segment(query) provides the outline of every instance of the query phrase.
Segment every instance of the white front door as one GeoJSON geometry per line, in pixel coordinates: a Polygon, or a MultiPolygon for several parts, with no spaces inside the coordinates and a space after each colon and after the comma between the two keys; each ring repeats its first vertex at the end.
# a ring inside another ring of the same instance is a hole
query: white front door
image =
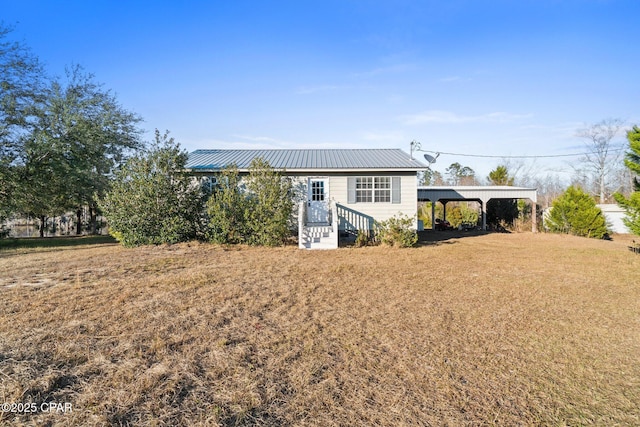
{"type": "Polygon", "coordinates": [[[308,223],[328,223],[328,178],[309,178],[308,187],[308,195],[307,218],[308,223]]]}

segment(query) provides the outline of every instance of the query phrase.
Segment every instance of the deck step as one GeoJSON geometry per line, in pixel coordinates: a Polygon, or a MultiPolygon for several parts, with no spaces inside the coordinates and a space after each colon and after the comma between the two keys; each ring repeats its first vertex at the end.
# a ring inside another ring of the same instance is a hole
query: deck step
{"type": "Polygon", "coordinates": [[[336,232],[334,232],[332,226],[323,224],[321,225],[312,225],[304,226],[299,235],[299,248],[314,250],[315,249],[334,249],[338,247],[338,241],[336,232]]]}

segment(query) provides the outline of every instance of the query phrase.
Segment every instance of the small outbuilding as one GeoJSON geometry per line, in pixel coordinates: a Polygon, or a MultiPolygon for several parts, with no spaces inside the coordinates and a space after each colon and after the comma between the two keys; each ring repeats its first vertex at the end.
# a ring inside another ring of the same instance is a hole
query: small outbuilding
{"type": "Polygon", "coordinates": [[[623,219],[626,217],[626,213],[623,208],[616,204],[598,204],[597,207],[599,207],[603,213],[606,219],[608,228],[614,233],[623,234],[631,234],[629,228],[624,224],[623,219]]]}

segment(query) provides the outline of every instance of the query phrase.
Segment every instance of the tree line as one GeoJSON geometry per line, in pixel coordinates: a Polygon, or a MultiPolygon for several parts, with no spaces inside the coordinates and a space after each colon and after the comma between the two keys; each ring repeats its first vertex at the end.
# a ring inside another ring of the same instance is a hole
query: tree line
{"type": "MultiPolygon", "coordinates": [[[[596,206],[594,197],[576,185],[572,185],[558,198],[553,203],[547,223],[550,231],[572,234],[586,237],[603,238],[608,235],[608,227],[601,209],[596,206]]],[[[612,194],[613,199],[624,209],[626,215],[623,222],[633,234],[640,235],[640,174],[640,129],[637,125],[627,132],[628,148],[624,156],[624,165],[633,175],[633,190],[630,194],[626,195],[619,191],[612,194]]],[[[592,154],[597,161],[593,162],[598,178],[599,200],[602,204],[606,186],[603,181],[606,174],[603,169],[606,162],[603,161],[604,145],[601,140],[598,146],[601,151],[600,155],[592,154]]]]}
{"type": "Polygon", "coordinates": [[[67,68],[64,78],[56,78],[48,75],[42,63],[22,43],[10,40],[11,29],[0,26],[0,227],[12,214],[37,218],[40,223],[40,237],[44,236],[46,219],[72,212],[77,215],[76,234],[82,234],[81,212],[86,209],[90,212],[89,232],[96,232],[96,214],[101,211],[107,219],[111,233],[124,245],[172,243],[194,239],[210,240],[218,243],[281,244],[289,235],[292,210],[291,182],[278,174],[265,161],[257,160],[252,163],[249,175],[240,186],[239,172],[233,168],[223,171],[215,191],[205,191],[198,181],[184,171],[188,155],[168,134],[155,131],[155,140],[148,146],[142,140],[141,117],[119,105],[114,94],[95,81],[94,76],[77,65],[67,68]]]}
{"type": "Polygon", "coordinates": [[[86,208],[90,213],[90,231],[95,232],[99,200],[106,194],[115,170],[134,152],[144,147],[141,137],[142,131],[138,126],[142,119],[119,104],[114,94],[95,81],[95,77],[78,65],[68,67],[63,78],[49,76],[43,64],[22,43],[10,40],[11,29],[0,25],[0,224],[13,214],[20,214],[38,218],[40,223],[40,236],[43,236],[47,218],[73,211],[77,217],[76,233],[81,234],[81,213],[86,208]]]}
{"type": "MultiPolygon", "coordinates": [[[[622,220],[632,233],[640,235],[640,136],[640,128],[633,126],[627,133],[628,149],[612,146],[612,140],[624,125],[620,119],[608,119],[576,131],[576,135],[587,140],[583,157],[572,167],[576,173],[573,182],[563,191],[559,182],[533,181],[526,176],[521,185],[536,187],[551,208],[549,216],[545,220],[545,226],[549,231],[573,234],[587,237],[604,238],[609,232],[605,217],[596,202],[602,204],[614,201],[626,211],[626,218],[622,220]]],[[[487,225],[496,228],[513,228],[516,221],[525,221],[533,214],[523,201],[495,199],[487,203],[487,225]]],[[[420,185],[479,185],[474,169],[456,162],[447,167],[444,177],[440,172],[429,169],[420,176],[420,185]]],[[[478,218],[477,209],[469,208],[469,202],[453,202],[446,217],[454,227],[478,218]]],[[[487,184],[513,186],[516,182],[516,177],[506,162],[491,170],[486,179],[487,184]]],[[[431,225],[431,204],[427,203],[418,213],[427,227],[431,225]]],[[[443,208],[436,205],[436,216],[442,217],[443,208]]]]}
{"type": "MultiPolygon", "coordinates": [[[[171,138],[156,131],[155,141],[149,149],[142,140],[141,117],[121,106],[113,93],[95,81],[95,77],[78,65],[68,67],[63,78],[51,77],[37,57],[22,43],[10,40],[11,29],[0,24],[0,227],[10,215],[18,214],[38,218],[40,223],[40,237],[44,235],[47,218],[73,212],[76,216],[76,234],[82,234],[81,214],[86,209],[89,213],[89,232],[96,232],[96,215],[103,209],[114,231],[126,245],[179,241],[203,237],[216,242],[262,244],[280,244],[286,236],[293,202],[285,195],[292,190],[283,178],[263,163],[256,162],[248,179],[241,183],[237,172],[232,169],[224,171],[215,193],[205,194],[184,171],[187,156],[171,138]]],[[[597,198],[602,203],[612,198],[627,211],[626,225],[636,234],[640,233],[640,130],[636,125],[626,133],[629,145],[622,163],[621,152],[610,144],[623,125],[621,121],[609,119],[578,131],[576,135],[587,139],[587,152],[574,169],[581,179],[564,192],[558,190],[559,184],[533,183],[543,192],[553,192],[555,223],[552,230],[602,237],[603,222],[592,206],[597,198]],[[570,225],[571,221],[591,222],[588,227],[570,225]],[[570,211],[581,213],[575,219],[571,220],[570,211]]],[[[421,185],[478,185],[474,169],[456,162],[446,168],[446,179],[441,173],[428,169],[421,177],[421,185]]],[[[487,206],[489,223],[511,222],[527,212],[515,202],[499,200],[487,206]]],[[[504,163],[492,171],[486,179],[493,185],[514,185],[515,176],[504,163]]],[[[460,222],[477,220],[477,212],[460,207],[460,222]]]]}

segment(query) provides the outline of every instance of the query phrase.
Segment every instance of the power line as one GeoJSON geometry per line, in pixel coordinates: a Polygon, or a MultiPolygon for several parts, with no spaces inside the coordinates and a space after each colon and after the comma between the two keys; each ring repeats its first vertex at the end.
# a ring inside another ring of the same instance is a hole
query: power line
{"type": "MultiPolygon", "coordinates": [[[[524,159],[547,158],[573,157],[584,156],[594,154],[593,152],[587,152],[567,154],[545,155],[487,155],[475,154],[455,153],[439,151],[427,150],[420,150],[420,151],[437,154],[457,156],[467,157],[488,158],[520,158],[524,159]]],[[[626,149],[626,147],[621,147],[608,150],[608,152],[615,152],[622,151],[626,149]]]]}

